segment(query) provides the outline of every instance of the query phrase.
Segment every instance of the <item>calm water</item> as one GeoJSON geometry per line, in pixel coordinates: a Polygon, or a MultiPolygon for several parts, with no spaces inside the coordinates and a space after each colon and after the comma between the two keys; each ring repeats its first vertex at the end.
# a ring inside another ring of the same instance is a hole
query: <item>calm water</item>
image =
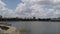
{"type": "MultiPolygon", "coordinates": [[[[26,30],[29,30],[30,32],[26,34],[60,34],[60,22],[40,22],[40,21],[23,21],[23,22],[22,21],[14,21],[14,22],[12,21],[12,22],[5,22],[5,23],[9,23],[16,27],[16,28],[20,30],[20,29],[26,29],[26,30]]],[[[25,34],[25,33],[22,33],[22,34],[25,34]]],[[[4,22],[3,23],[4,23],[4,22]]]]}

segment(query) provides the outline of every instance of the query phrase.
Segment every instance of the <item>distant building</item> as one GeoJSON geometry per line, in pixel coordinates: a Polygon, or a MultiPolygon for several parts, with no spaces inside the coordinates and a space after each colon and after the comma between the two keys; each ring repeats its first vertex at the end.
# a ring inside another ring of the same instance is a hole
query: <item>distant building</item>
{"type": "Polygon", "coordinates": [[[36,19],[34,16],[33,19],[36,19]]]}
{"type": "Polygon", "coordinates": [[[53,18],[50,20],[60,20],[60,18],[53,18]]]}
{"type": "Polygon", "coordinates": [[[56,19],[60,19],[60,17],[58,18],[56,19]]]}

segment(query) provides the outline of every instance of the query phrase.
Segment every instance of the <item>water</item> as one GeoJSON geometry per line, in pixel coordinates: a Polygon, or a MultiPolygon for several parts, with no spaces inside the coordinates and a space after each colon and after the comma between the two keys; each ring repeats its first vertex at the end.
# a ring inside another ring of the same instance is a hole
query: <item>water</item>
{"type": "Polygon", "coordinates": [[[13,21],[11,22],[2,22],[5,23],[9,23],[13,25],[11,26],[15,26],[17,29],[21,30],[19,29],[25,29],[31,31],[27,33],[20,33],[23,34],[60,34],[60,22],[47,22],[35,21],[13,21]]]}

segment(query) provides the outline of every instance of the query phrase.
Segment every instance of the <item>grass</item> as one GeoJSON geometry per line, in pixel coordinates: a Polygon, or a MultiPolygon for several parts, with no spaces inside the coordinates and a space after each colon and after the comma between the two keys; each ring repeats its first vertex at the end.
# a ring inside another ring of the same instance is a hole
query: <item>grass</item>
{"type": "Polygon", "coordinates": [[[22,29],[21,28],[20,32],[30,32],[30,30],[22,29]]]}

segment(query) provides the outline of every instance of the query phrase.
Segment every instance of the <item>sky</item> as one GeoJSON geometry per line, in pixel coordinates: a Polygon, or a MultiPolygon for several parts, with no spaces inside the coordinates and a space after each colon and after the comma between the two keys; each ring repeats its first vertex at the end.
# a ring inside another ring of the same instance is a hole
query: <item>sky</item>
{"type": "Polygon", "coordinates": [[[31,17],[44,18],[56,18],[60,17],[60,0],[0,0],[0,15],[2,15],[4,17],[31,17]]]}

